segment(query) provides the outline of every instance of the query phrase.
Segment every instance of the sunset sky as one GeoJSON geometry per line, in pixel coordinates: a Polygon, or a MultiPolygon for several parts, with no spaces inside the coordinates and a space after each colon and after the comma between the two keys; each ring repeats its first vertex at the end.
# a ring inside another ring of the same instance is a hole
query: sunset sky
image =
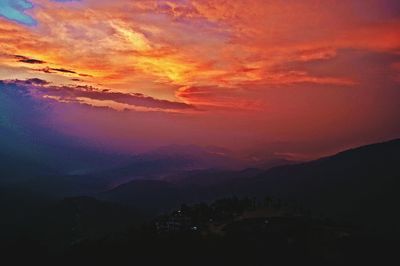
{"type": "Polygon", "coordinates": [[[346,1],[288,0],[92,0],[0,0],[0,105],[0,125],[16,132],[34,132],[38,128],[49,131],[99,147],[122,152],[135,152],[171,144],[213,145],[244,152],[266,152],[279,156],[301,159],[312,158],[359,145],[400,137],[400,2],[396,0],[350,0],[346,1]]]}

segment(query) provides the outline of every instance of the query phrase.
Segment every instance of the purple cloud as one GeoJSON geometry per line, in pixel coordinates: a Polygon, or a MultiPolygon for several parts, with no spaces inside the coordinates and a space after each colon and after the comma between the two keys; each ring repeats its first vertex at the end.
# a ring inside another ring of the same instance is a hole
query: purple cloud
{"type": "Polygon", "coordinates": [[[38,92],[44,95],[58,97],[63,100],[73,102],[79,102],[77,98],[84,98],[102,101],[112,101],[118,103],[130,105],[134,107],[142,107],[167,110],[181,110],[194,109],[195,107],[186,103],[164,100],[155,98],[138,93],[132,93],[112,92],[106,89],[102,90],[89,86],[53,86],[45,80],[35,78],[33,79],[0,81],[4,84],[17,85],[24,88],[24,90],[29,91],[33,93],[38,92]]]}

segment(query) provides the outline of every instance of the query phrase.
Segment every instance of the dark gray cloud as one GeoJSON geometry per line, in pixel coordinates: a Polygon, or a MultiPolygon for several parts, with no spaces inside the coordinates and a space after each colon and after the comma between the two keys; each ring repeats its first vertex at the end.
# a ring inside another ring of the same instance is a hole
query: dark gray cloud
{"type": "Polygon", "coordinates": [[[35,59],[20,55],[15,55],[15,57],[18,61],[19,62],[31,64],[43,64],[47,62],[41,60],[35,59]]]}
{"type": "Polygon", "coordinates": [[[84,74],[80,73],[79,76],[86,77],[93,77],[93,76],[88,74],[84,74]]]}
{"type": "Polygon", "coordinates": [[[54,70],[52,71],[67,73],[76,74],[78,73],[72,70],[61,68],[50,68],[50,70],[54,70]]]}
{"type": "Polygon", "coordinates": [[[52,68],[47,66],[47,67],[42,68],[38,69],[31,69],[33,70],[41,72],[50,74],[57,73],[62,73],[78,75],[82,77],[94,77],[88,74],[80,73],[79,73],[73,70],[64,68],[52,68]]]}

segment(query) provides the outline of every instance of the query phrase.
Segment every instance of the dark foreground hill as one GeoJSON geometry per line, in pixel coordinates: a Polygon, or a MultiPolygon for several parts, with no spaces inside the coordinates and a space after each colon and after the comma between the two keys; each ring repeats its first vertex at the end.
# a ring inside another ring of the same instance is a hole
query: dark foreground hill
{"type": "Polygon", "coordinates": [[[157,213],[161,211],[164,211],[177,206],[185,201],[182,190],[168,182],[156,180],[135,180],[119,186],[111,190],[100,193],[97,196],[98,199],[103,200],[125,204],[157,213]]]}
{"type": "Polygon", "coordinates": [[[39,262],[46,265],[126,265],[207,265],[214,266],[237,265],[340,265],[381,264],[385,265],[396,258],[395,247],[396,241],[366,234],[355,227],[329,220],[316,218],[298,211],[286,204],[282,205],[282,201],[267,198],[260,202],[249,198],[226,198],[207,204],[184,205],[172,213],[158,217],[140,226],[126,229],[119,227],[129,221],[129,217],[121,215],[121,207],[108,203],[102,203],[89,198],[74,198],[65,200],[55,205],[42,226],[49,227],[47,235],[17,240],[13,245],[0,246],[3,253],[3,259],[12,259],[14,263],[39,262]],[[53,249],[56,242],[63,238],[69,240],[63,249],[53,249]],[[80,232],[88,232],[76,239],[80,232]],[[114,232],[109,228],[122,229],[114,232]]]}
{"type": "Polygon", "coordinates": [[[95,239],[129,229],[130,227],[138,225],[149,219],[146,213],[128,206],[98,200],[88,197],[84,197],[66,198],[62,200],[58,200],[54,198],[46,198],[26,190],[15,190],[15,189],[0,196],[1,201],[0,212],[2,218],[0,221],[0,249],[15,252],[21,251],[26,252],[30,252],[34,251],[32,246],[37,247],[39,253],[43,255],[56,254],[81,241],[88,239],[95,239]]]}

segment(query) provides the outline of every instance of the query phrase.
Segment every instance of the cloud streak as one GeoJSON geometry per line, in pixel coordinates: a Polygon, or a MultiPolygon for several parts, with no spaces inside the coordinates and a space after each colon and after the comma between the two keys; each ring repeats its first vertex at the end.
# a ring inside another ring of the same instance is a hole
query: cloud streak
{"type": "Polygon", "coordinates": [[[47,62],[40,60],[31,58],[24,56],[19,55],[15,55],[15,57],[18,61],[19,62],[30,64],[43,64],[47,62]]]}

